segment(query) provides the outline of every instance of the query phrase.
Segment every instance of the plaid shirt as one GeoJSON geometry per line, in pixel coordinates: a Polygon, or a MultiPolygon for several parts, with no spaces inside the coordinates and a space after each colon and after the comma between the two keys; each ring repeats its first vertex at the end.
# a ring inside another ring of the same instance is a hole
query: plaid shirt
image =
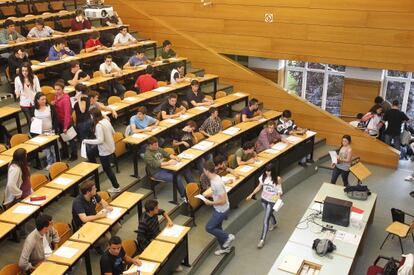
{"type": "Polygon", "coordinates": [[[221,120],[218,116],[216,119],[212,119],[211,116],[205,120],[199,129],[201,131],[203,131],[210,135],[214,135],[220,132],[221,130],[221,120]]]}

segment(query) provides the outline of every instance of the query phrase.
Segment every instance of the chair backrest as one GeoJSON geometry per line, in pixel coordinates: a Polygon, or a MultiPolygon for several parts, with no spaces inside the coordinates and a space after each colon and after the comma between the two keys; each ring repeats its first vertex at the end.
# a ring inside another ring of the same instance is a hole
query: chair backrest
{"type": "Polygon", "coordinates": [[[228,119],[223,119],[221,122],[222,129],[224,130],[232,126],[233,124],[234,123],[230,120],[228,119]]]}
{"type": "Polygon", "coordinates": [[[110,96],[108,99],[108,105],[116,103],[121,101],[121,98],[118,96],[110,96]]]}
{"type": "Polygon", "coordinates": [[[240,114],[236,114],[234,118],[234,120],[235,124],[241,123],[241,115],[240,114]]]}
{"type": "Polygon", "coordinates": [[[41,89],[42,93],[46,95],[52,93],[54,93],[55,92],[53,87],[49,86],[42,86],[41,89]]]}
{"type": "MultiPolygon", "coordinates": [[[[106,201],[108,203],[109,203],[113,200],[112,199],[110,195],[107,191],[100,191],[96,193],[102,198],[100,199],[102,199],[106,201]]],[[[101,204],[96,204],[96,211],[99,212],[102,208],[101,204]]]]}
{"type": "Polygon", "coordinates": [[[192,209],[197,209],[201,204],[201,200],[200,200],[194,197],[199,194],[200,194],[200,188],[198,184],[196,183],[188,183],[186,186],[186,194],[188,202],[192,209]]]}
{"type": "Polygon", "coordinates": [[[71,228],[70,224],[59,222],[55,222],[53,225],[53,226],[56,230],[57,231],[60,238],[59,242],[58,243],[58,247],[59,247],[72,236],[73,232],[72,228],[71,228]]]}
{"type": "Polygon", "coordinates": [[[38,60],[31,60],[32,65],[36,65],[42,63],[38,60]]]}
{"type": "Polygon", "coordinates": [[[126,147],[126,143],[123,142],[124,137],[123,133],[119,132],[115,132],[113,135],[114,140],[115,144],[115,152],[114,152],[116,157],[118,157],[126,153],[127,151],[126,147]]]}
{"type": "Polygon", "coordinates": [[[168,85],[169,84],[165,81],[158,81],[157,83],[158,87],[160,87],[168,85]]]}
{"type": "Polygon", "coordinates": [[[96,71],[94,72],[93,73],[93,78],[99,77],[103,75],[102,74],[100,71],[96,71]]]}
{"type": "Polygon", "coordinates": [[[164,149],[167,153],[171,155],[171,154],[174,155],[175,155],[175,150],[173,148],[169,147],[165,147],[164,149]]]}
{"type": "Polygon", "coordinates": [[[13,147],[25,142],[29,140],[29,136],[26,134],[16,134],[11,137],[10,142],[11,147],[13,147]]]}
{"type": "Polygon", "coordinates": [[[227,162],[228,160],[228,164],[230,168],[234,169],[238,166],[234,164],[236,163],[236,158],[235,154],[230,154],[228,157],[227,162]]]}
{"type": "Polygon", "coordinates": [[[393,222],[394,222],[398,221],[396,222],[404,223],[405,219],[405,214],[402,210],[394,208],[391,208],[391,213],[393,222]]]}
{"type": "Polygon", "coordinates": [[[31,185],[33,190],[35,191],[41,187],[45,184],[49,182],[49,180],[47,176],[43,174],[36,174],[38,173],[30,175],[30,179],[31,185]]]}
{"type": "Polygon", "coordinates": [[[50,180],[52,180],[59,176],[59,175],[63,173],[69,169],[69,165],[67,163],[63,162],[54,162],[50,167],[49,172],[50,180]]]}
{"type": "Polygon", "coordinates": [[[202,133],[198,132],[194,132],[193,135],[193,143],[196,144],[205,139],[206,138],[202,133]]]}
{"type": "Polygon", "coordinates": [[[55,93],[50,93],[46,95],[47,102],[50,104],[51,104],[51,102],[55,100],[55,93]]]}
{"type": "Polygon", "coordinates": [[[4,144],[0,144],[0,153],[1,153],[7,150],[7,146],[4,144]]]}
{"type": "Polygon", "coordinates": [[[124,97],[132,97],[137,95],[138,94],[134,91],[127,91],[124,93],[124,97]]]}
{"type": "Polygon", "coordinates": [[[223,97],[227,96],[226,92],[224,91],[220,91],[216,92],[215,98],[217,99],[223,97]]]}
{"type": "Polygon", "coordinates": [[[9,264],[3,267],[0,271],[0,275],[17,275],[22,274],[22,273],[17,263],[13,263],[15,264],[9,264]]]}
{"type": "Polygon", "coordinates": [[[205,95],[205,98],[209,100],[213,100],[213,97],[209,95],[205,95]]]}
{"type": "Polygon", "coordinates": [[[127,256],[128,255],[130,257],[134,257],[136,255],[138,248],[137,244],[135,240],[131,240],[129,239],[127,240],[123,240],[122,242],[122,246],[127,256]]]}

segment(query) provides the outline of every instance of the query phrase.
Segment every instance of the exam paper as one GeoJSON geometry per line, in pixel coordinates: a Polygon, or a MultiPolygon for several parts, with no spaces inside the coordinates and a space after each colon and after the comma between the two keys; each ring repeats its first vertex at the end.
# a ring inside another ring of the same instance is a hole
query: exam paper
{"type": "Polygon", "coordinates": [[[176,238],[180,236],[184,229],[184,227],[179,225],[174,224],[172,227],[166,227],[161,233],[162,236],[168,237],[172,237],[176,238]]]}
{"type": "Polygon", "coordinates": [[[240,170],[241,172],[246,173],[247,173],[254,169],[254,168],[248,165],[245,165],[241,167],[240,170]]]}
{"type": "Polygon", "coordinates": [[[203,201],[207,201],[206,197],[201,194],[199,194],[194,197],[197,198],[203,201]]]}
{"type": "Polygon", "coordinates": [[[208,149],[214,145],[214,143],[210,141],[201,141],[201,142],[193,146],[192,148],[197,149],[203,151],[207,150],[208,149]]]}
{"type": "Polygon", "coordinates": [[[309,130],[307,130],[306,133],[307,137],[308,136],[316,134],[316,132],[309,130]]]}
{"type": "Polygon", "coordinates": [[[280,152],[278,150],[272,149],[267,149],[263,151],[269,154],[277,154],[280,152]]]}
{"type": "Polygon", "coordinates": [[[349,243],[354,245],[358,245],[361,239],[361,235],[353,234],[354,233],[349,233],[339,230],[337,230],[335,235],[335,239],[338,240],[349,243]]]}
{"type": "Polygon", "coordinates": [[[148,135],[141,133],[135,133],[131,136],[134,138],[143,139],[148,138],[148,135]]]}
{"type": "Polygon", "coordinates": [[[34,212],[37,208],[34,207],[29,205],[25,206],[27,205],[20,205],[16,207],[13,211],[13,213],[18,214],[30,214],[34,212]]]}
{"type": "Polygon", "coordinates": [[[71,140],[77,136],[77,134],[73,126],[71,127],[67,130],[66,134],[64,133],[60,134],[60,135],[62,139],[62,140],[66,142],[71,140]]]}
{"type": "Polygon", "coordinates": [[[72,181],[72,179],[67,178],[63,177],[59,177],[57,178],[56,178],[53,182],[60,185],[65,185],[63,186],[69,185],[72,181]]]}
{"type": "Polygon", "coordinates": [[[233,136],[237,134],[240,130],[240,128],[235,127],[231,127],[223,131],[223,133],[233,136]]]}
{"type": "Polygon", "coordinates": [[[302,139],[298,137],[294,136],[289,136],[285,139],[289,142],[292,143],[296,143],[302,141],[302,139]]]}
{"type": "Polygon", "coordinates": [[[161,87],[159,87],[153,90],[153,91],[158,92],[166,92],[170,90],[170,88],[165,86],[161,87]]]}
{"type": "Polygon", "coordinates": [[[37,118],[33,118],[33,119],[30,126],[30,132],[33,133],[38,134],[42,134],[42,120],[37,118]]]}
{"type": "Polygon", "coordinates": [[[123,99],[126,101],[133,102],[138,100],[138,98],[132,97],[127,97],[123,99]]]}
{"type": "Polygon", "coordinates": [[[48,141],[48,138],[40,136],[38,136],[33,138],[29,141],[39,144],[42,144],[48,141]]]}
{"type": "Polygon", "coordinates": [[[336,151],[329,151],[329,154],[331,158],[331,162],[334,164],[337,164],[338,162],[338,156],[336,151]]]}
{"type": "Polygon", "coordinates": [[[246,96],[242,93],[238,92],[236,93],[231,94],[238,97],[241,97],[246,96]]]}
{"type": "Polygon", "coordinates": [[[54,252],[54,255],[65,258],[69,259],[73,257],[79,250],[80,249],[74,248],[63,246],[54,252]]]}
{"type": "Polygon", "coordinates": [[[183,159],[188,159],[190,160],[195,158],[195,155],[190,153],[188,153],[184,152],[180,154],[177,156],[183,159]]]}
{"type": "Polygon", "coordinates": [[[198,106],[193,108],[201,111],[207,111],[209,108],[205,106],[198,106]]]}
{"type": "Polygon", "coordinates": [[[276,143],[276,144],[272,146],[272,149],[280,151],[287,147],[287,144],[282,142],[280,142],[276,143]]]}
{"type": "Polygon", "coordinates": [[[188,119],[190,116],[191,115],[185,114],[181,114],[180,117],[180,119],[188,119]]]}
{"type": "Polygon", "coordinates": [[[180,123],[180,121],[175,119],[167,119],[163,120],[165,123],[170,124],[175,124],[180,123]]]}
{"type": "Polygon", "coordinates": [[[107,107],[113,110],[115,110],[119,109],[119,106],[115,105],[108,105],[107,107]]]}
{"type": "Polygon", "coordinates": [[[122,214],[122,209],[117,207],[113,207],[112,211],[108,211],[106,214],[106,216],[108,219],[115,220],[119,218],[122,214]]]}
{"type": "Polygon", "coordinates": [[[141,261],[141,266],[132,265],[127,271],[123,272],[123,274],[128,274],[135,273],[138,271],[142,272],[143,273],[154,273],[156,267],[156,263],[149,262],[142,260],[141,261]]]}
{"type": "Polygon", "coordinates": [[[229,174],[225,176],[223,176],[221,177],[222,181],[226,183],[232,181],[233,183],[236,179],[235,176],[234,176],[230,174],[229,174]]]}

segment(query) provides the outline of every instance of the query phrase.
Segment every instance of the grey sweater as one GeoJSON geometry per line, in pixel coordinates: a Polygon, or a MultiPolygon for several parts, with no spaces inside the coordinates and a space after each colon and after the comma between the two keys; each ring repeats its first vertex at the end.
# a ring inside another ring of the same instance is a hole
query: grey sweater
{"type": "Polygon", "coordinates": [[[115,132],[109,120],[105,119],[103,119],[96,125],[95,129],[95,133],[96,139],[85,139],[83,142],[87,144],[96,144],[98,147],[99,155],[102,156],[107,156],[113,154],[115,150],[115,145],[113,137],[113,135],[115,132]]]}

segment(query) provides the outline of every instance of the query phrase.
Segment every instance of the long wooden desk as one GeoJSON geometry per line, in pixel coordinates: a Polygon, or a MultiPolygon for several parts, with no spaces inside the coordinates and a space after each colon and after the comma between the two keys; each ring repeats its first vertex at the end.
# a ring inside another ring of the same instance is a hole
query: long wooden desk
{"type": "Polygon", "coordinates": [[[88,162],[82,162],[65,172],[65,174],[75,175],[76,176],[80,176],[82,181],[88,178],[93,175],[94,175],[96,187],[99,192],[100,190],[100,183],[98,169],[100,166],[100,164],[88,162]]]}
{"type": "Polygon", "coordinates": [[[18,133],[22,133],[22,130],[19,116],[20,110],[21,112],[20,108],[5,106],[0,108],[0,122],[6,121],[14,118],[16,122],[16,125],[18,133]]]}
{"type": "Polygon", "coordinates": [[[67,271],[69,267],[65,265],[58,264],[51,262],[43,262],[35,269],[36,270],[30,274],[33,275],[46,275],[44,274],[62,275],[66,274],[66,270],[67,271]]]}
{"type": "Polygon", "coordinates": [[[42,14],[36,15],[29,14],[22,17],[10,17],[6,19],[0,20],[0,25],[3,25],[4,23],[7,19],[11,19],[16,23],[25,22],[25,23],[34,21],[38,19],[44,19],[45,21],[51,19],[58,18],[62,18],[72,16],[75,14],[75,11],[61,10],[61,11],[53,13],[42,14]]]}
{"type": "Polygon", "coordinates": [[[347,197],[344,193],[343,186],[334,185],[329,183],[323,183],[320,189],[309,206],[301,220],[292,234],[289,240],[281,252],[268,274],[291,274],[278,268],[287,255],[292,255],[322,265],[319,275],[344,274],[352,274],[352,266],[360,251],[361,251],[362,243],[367,233],[368,224],[372,222],[374,215],[377,196],[374,192],[370,195],[366,201],[354,200],[347,197]],[[319,203],[324,201],[326,196],[351,201],[353,206],[363,210],[362,218],[360,215],[351,214],[351,221],[350,226],[346,227],[330,224],[335,232],[323,235],[321,226],[329,224],[321,220],[322,207],[319,203]],[[317,256],[312,249],[313,240],[317,238],[326,238],[331,239],[337,248],[331,254],[330,258],[317,256]]]}
{"type": "Polygon", "coordinates": [[[142,214],[142,199],[144,198],[144,194],[136,193],[125,191],[114,199],[113,201],[109,203],[111,206],[123,208],[128,209],[128,210],[133,208],[133,207],[137,206],[137,207],[138,216],[139,220],[142,214]]]}

